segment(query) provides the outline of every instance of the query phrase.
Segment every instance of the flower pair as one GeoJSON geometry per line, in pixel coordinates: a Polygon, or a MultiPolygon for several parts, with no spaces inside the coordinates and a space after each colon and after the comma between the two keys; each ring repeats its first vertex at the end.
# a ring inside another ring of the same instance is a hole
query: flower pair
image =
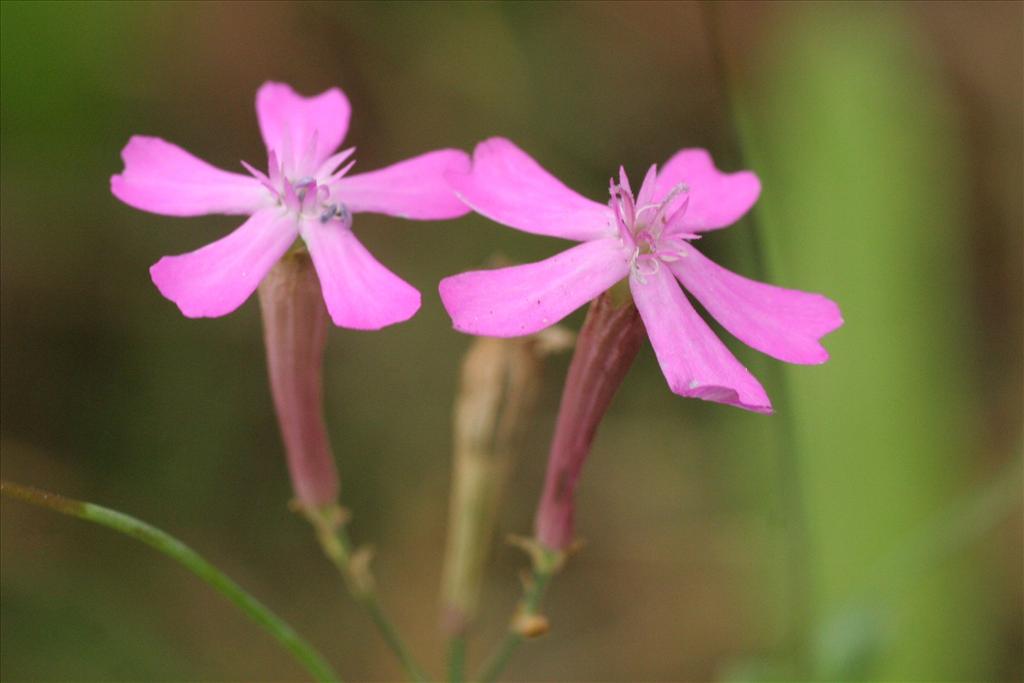
{"type": "Polygon", "coordinates": [[[158,138],[134,136],[122,152],[126,170],[110,179],[113,194],[133,207],[161,214],[187,216],[215,213],[250,215],[244,224],[226,237],[189,254],[161,258],[149,271],[157,288],[189,317],[226,315],[244,303],[270,269],[300,237],[310,252],[329,314],[336,325],[356,329],[377,329],[409,319],[420,308],[420,293],[374,259],[352,232],[353,213],[372,212],[423,220],[454,218],[473,210],[493,220],[527,232],[573,240],[582,243],[540,263],[452,276],[440,282],[440,296],[458,331],[487,336],[519,336],[549,327],[626,277],[666,379],[675,393],[770,413],[771,405],[762,387],[735,358],[698,315],[679,286],[680,281],[725,328],[748,345],[787,362],[820,364],[828,356],[817,340],[843,323],[837,306],[825,297],[754,282],[720,268],[691,245],[703,232],[730,226],[751,208],[761,189],[753,173],[721,174],[704,150],[682,150],[659,171],[653,165],[635,194],[623,170],[611,185],[608,204],[591,201],[567,188],[511,142],[496,137],[477,145],[472,161],[463,151],[447,149],[430,152],[370,173],[350,175],[352,149],[336,152],[347,130],[351,106],[336,87],[310,99],[299,96],[287,84],[267,83],[258,90],[256,105],[259,124],[268,152],[267,174],[243,162],[250,176],[223,171],[158,138]]]}

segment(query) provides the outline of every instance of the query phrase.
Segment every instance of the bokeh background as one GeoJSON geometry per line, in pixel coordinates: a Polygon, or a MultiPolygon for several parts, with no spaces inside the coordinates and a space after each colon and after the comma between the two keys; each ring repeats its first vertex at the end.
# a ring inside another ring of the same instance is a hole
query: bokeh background
{"type": "MultiPolygon", "coordinates": [[[[220,320],[187,320],[151,286],[146,269],[162,255],[190,251],[236,227],[236,217],[176,219],[134,211],[111,197],[107,178],[121,169],[119,151],[132,133],[159,135],[226,169],[264,160],[252,100],[262,81],[283,79],[309,95],[339,84],[354,103],[350,135],[364,171],[440,146],[464,147],[496,133],[512,138],[572,187],[600,200],[620,162],[634,175],[685,146],[707,147],[724,169],[754,168],[764,182],[763,196],[750,218],[700,243],[719,263],[759,279],[824,293],[841,303],[847,324],[825,341],[834,358],[823,367],[785,367],[727,340],[766,386],[778,409],[771,418],[672,396],[646,346],[601,429],[579,491],[579,532],[589,543],[556,580],[546,606],[553,632],[521,649],[506,676],[527,681],[1021,680],[1022,672],[1022,7],[1020,3],[272,3],[2,3],[0,242],[2,249],[2,476],[130,512],[178,535],[222,567],[319,645],[347,680],[392,681],[401,675],[366,620],[347,599],[302,520],[287,510],[290,490],[269,396],[256,303],[220,320]]],[[[327,357],[327,413],[356,539],[374,544],[381,590],[416,651],[438,672],[443,641],[436,626],[457,368],[470,340],[452,331],[435,292],[439,277],[483,264],[496,252],[520,262],[554,254],[558,241],[513,232],[474,216],[434,225],[361,214],[354,229],[378,257],[424,292],[423,310],[413,321],[376,333],[332,330],[327,357]]],[[[0,675],[4,680],[286,681],[305,676],[282,650],[216,593],[171,562],[123,536],[5,499],[2,503],[0,675]]],[[[509,487],[497,535],[529,532],[567,356],[550,361],[537,421],[509,487]]],[[[522,553],[498,542],[492,554],[483,613],[469,658],[477,663],[503,629],[519,593],[522,553]]]]}

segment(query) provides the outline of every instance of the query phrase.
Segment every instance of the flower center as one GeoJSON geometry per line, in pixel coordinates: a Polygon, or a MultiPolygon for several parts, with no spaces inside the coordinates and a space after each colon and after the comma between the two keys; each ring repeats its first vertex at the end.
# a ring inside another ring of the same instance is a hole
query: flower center
{"type": "Polygon", "coordinates": [[[340,221],[347,226],[351,225],[351,215],[345,204],[339,201],[331,201],[331,191],[327,184],[318,183],[316,179],[307,176],[294,181],[284,178],[284,184],[283,193],[278,195],[278,201],[290,210],[304,217],[314,217],[322,223],[327,223],[331,221],[340,221]]]}
{"type": "MultiPolygon", "coordinates": [[[[322,223],[337,222],[347,228],[351,226],[352,216],[346,205],[339,198],[334,197],[330,186],[346,174],[353,166],[354,160],[338,169],[351,155],[354,150],[348,149],[331,156],[323,162],[313,175],[303,175],[297,178],[289,176],[286,164],[279,161],[274,151],[268,153],[268,174],[264,174],[244,161],[243,166],[269,190],[278,204],[301,218],[315,219],[322,223]]],[[[315,142],[315,135],[311,147],[315,142]]]]}
{"type": "Polygon", "coordinates": [[[685,242],[699,236],[682,231],[681,223],[689,201],[689,187],[682,183],[675,186],[661,200],[653,201],[656,172],[653,166],[635,200],[624,172],[620,172],[620,181],[617,185],[613,180],[610,187],[610,206],[615,214],[623,246],[633,248],[630,260],[631,276],[646,284],[646,277],[657,274],[663,262],[669,263],[685,257],[685,242]]]}

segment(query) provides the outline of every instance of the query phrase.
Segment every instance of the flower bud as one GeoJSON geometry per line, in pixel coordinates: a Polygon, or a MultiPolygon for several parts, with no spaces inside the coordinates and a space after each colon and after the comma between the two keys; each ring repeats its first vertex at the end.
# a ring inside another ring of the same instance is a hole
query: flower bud
{"type": "Polygon", "coordinates": [[[545,356],[571,347],[573,335],[563,328],[553,327],[531,336],[510,339],[478,337],[474,339],[462,365],[460,386],[454,409],[454,440],[453,483],[443,581],[442,627],[449,633],[460,633],[475,616],[482,582],[484,564],[493,534],[498,506],[507,475],[515,460],[531,420],[539,389],[545,356]]]}
{"type": "Polygon", "coordinates": [[[258,290],[262,314],[271,389],[285,448],[289,471],[298,506],[314,508],[336,503],[339,490],[339,480],[323,417],[322,394],[322,368],[328,321],[318,279],[308,252],[301,250],[287,255],[276,264],[262,281],[258,290]]]}
{"type": "Polygon", "coordinates": [[[617,303],[611,290],[593,301],[579,335],[566,380],[551,447],[544,487],[535,522],[535,535],[541,547],[555,551],[568,551],[574,543],[574,498],[576,483],[599,425],[638,352],[645,333],[639,314],[631,299],[626,303],[617,303]]]}

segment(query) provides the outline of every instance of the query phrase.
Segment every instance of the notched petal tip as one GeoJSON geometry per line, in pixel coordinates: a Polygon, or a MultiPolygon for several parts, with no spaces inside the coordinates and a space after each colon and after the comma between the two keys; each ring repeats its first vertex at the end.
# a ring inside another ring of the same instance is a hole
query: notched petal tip
{"type": "Polygon", "coordinates": [[[821,342],[824,338],[841,328],[845,323],[841,310],[837,303],[824,295],[816,294],[815,296],[821,311],[820,318],[822,322],[816,332],[816,342],[819,353],[817,357],[806,360],[799,364],[814,365],[825,364],[830,358],[830,353],[821,342]]]}
{"type": "Polygon", "coordinates": [[[134,208],[164,215],[191,216],[216,213],[233,214],[251,214],[266,204],[268,195],[259,182],[252,177],[219,169],[196,157],[180,147],[160,138],[136,135],[131,137],[121,152],[124,170],[111,178],[111,190],[115,197],[134,208]]]}
{"type": "Polygon", "coordinates": [[[257,89],[257,97],[276,96],[282,96],[298,98],[304,100],[312,100],[327,95],[334,97],[341,97],[347,101],[347,97],[341,88],[334,86],[323,91],[309,96],[303,95],[298,92],[288,83],[277,81],[266,81],[257,89]]]}
{"type": "Polygon", "coordinates": [[[266,148],[277,151],[290,172],[299,175],[310,175],[338,148],[346,134],[351,114],[351,105],[341,89],[334,87],[312,96],[307,97],[298,93],[288,84],[270,81],[263,84],[257,92],[256,99],[257,118],[266,148]]]}
{"type": "Polygon", "coordinates": [[[664,197],[674,186],[684,183],[690,188],[690,200],[686,214],[681,221],[685,230],[696,232],[724,228],[736,222],[753,207],[760,195],[762,183],[752,171],[724,172],[717,168],[709,152],[700,148],[687,148],[676,153],[662,166],[656,182],[656,198],[664,197]]]}

